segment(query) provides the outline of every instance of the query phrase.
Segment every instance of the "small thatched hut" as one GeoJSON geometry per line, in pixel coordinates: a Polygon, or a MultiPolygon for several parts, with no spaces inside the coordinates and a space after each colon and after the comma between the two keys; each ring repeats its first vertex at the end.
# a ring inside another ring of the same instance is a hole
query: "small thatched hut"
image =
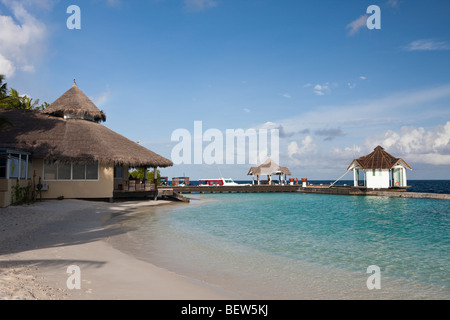
{"type": "Polygon", "coordinates": [[[354,175],[354,186],[361,186],[359,181],[363,174],[363,186],[370,188],[375,188],[380,189],[400,187],[407,187],[407,182],[406,169],[412,170],[411,166],[406,161],[401,158],[397,158],[386,152],[383,147],[377,146],[370,154],[353,160],[347,169],[348,171],[353,171],[354,175]]]}
{"type": "Polygon", "coordinates": [[[128,171],[129,167],[160,168],[172,166],[172,162],[100,124],[106,117],[74,83],[73,87],[65,93],[44,111],[16,110],[0,109],[0,116],[5,116],[13,124],[0,132],[0,208],[9,205],[11,200],[11,191],[17,180],[22,185],[29,183],[34,176],[35,184],[40,181],[44,187],[41,193],[43,198],[56,198],[62,196],[66,198],[112,198],[115,190],[127,188],[128,182],[128,171]]]}
{"type": "Polygon", "coordinates": [[[256,182],[259,186],[260,182],[260,175],[268,175],[268,182],[271,183],[272,179],[272,175],[279,175],[279,179],[280,183],[286,183],[286,177],[292,174],[287,167],[282,167],[272,160],[273,159],[268,158],[265,162],[260,165],[256,167],[251,167],[247,175],[251,175],[253,184],[255,184],[255,176],[257,180],[256,182]]]}

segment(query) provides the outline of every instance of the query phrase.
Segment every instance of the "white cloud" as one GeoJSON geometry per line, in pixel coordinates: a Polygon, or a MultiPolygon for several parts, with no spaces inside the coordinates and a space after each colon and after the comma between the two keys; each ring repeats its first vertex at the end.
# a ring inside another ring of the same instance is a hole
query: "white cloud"
{"type": "MultiPolygon", "coordinates": [[[[33,72],[35,69],[35,64],[40,58],[45,50],[46,44],[47,31],[45,25],[40,21],[34,17],[25,9],[24,4],[18,1],[10,0],[1,0],[3,4],[12,11],[13,16],[0,15],[0,54],[3,58],[2,68],[8,68],[10,74],[14,74],[14,70],[19,69],[28,72],[33,72]]],[[[42,5],[48,2],[42,1],[42,5]]]]}
{"type": "Polygon", "coordinates": [[[347,85],[350,89],[354,89],[356,87],[356,83],[349,83],[351,82],[347,83],[347,85]]]}
{"type": "Polygon", "coordinates": [[[398,0],[389,0],[386,2],[386,6],[388,7],[395,8],[399,7],[399,5],[398,0]]]}
{"type": "MultiPolygon", "coordinates": [[[[384,146],[389,152],[398,157],[402,157],[413,166],[416,160],[431,163],[447,163],[447,159],[450,152],[444,151],[449,149],[446,135],[450,125],[428,130],[436,134],[428,136],[428,140],[420,140],[422,145],[442,146],[435,151],[427,149],[419,156],[415,156],[419,151],[411,150],[409,154],[399,148],[392,147],[401,145],[395,133],[400,137],[404,135],[402,142],[406,139],[412,139],[414,135],[412,131],[407,134],[400,132],[389,132],[389,128],[396,128],[412,121],[419,123],[439,116],[448,120],[450,115],[448,109],[442,109],[442,103],[450,99],[450,84],[432,88],[422,89],[415,88],[375,99],[356,101],[351,101],[345,104],[325,105],[317,107],[312,106],[304,111],[282,119],[273,119],[271,123],[266,123],[267,126],[283,128],[285,139],[280,139],[280,158],[285,157],[282,161],[292,170],[315,173],[321,176],[339,176],[341,171],[346,169],[352,159],[368,154],[379,144],[384,146]],[[327,132],[323,129],[338,128],[335,132],[327,132]],[[331,147],[329,141],[334,136],[340,136],[334,140],[331,147]],[[310,137],[304,141],[305,135],[310,137]],[[428,154],[436,154],[434,158],[428,154]]],[[[426,136],[426,131],[420,135],[426,136]]]]}
{"type": "Polygon", "coordinates": [[[402,127],[399,133],[389,130],[377,137],[370,137],[366,139],[365,144],[367,147],[372,148],[377,145],[381,145],[391,153],[396,154],[415,162],[437,165],[441,164],[450,165],[450,120],[444,125],[439,125],[432,130],[427,131],[422,127],[402,127]]]}
{"type": "Polygon", "coordinates": [[[317,95],[321,96],[326,94],[330,92],[330,90],[329,83],[326,83],[322,85],[320,84],[318,84],[314,86],[314,90],[313,92],[317,95]]]}
{"type": "Polygon", "coordinates": [[[5,76],[6,78],[13,77],[15,72],[15,68],[12,62],[4,57],[4,56],[0,54],[0,74],[5,76]]]}
{"type": "MultiPolygon", "coordinates": [[[[24,7],[30,8],[30,10],[40,9],[44,9],[48,11],[52,9],[57,3],[59,1],[51,0],[22,0],[20,1],[24,7]]],[[[18,0],[2,0],[12,2],[18,0]]]]}
{"type": "Polygon", "coordinates": [[[381,145],[386,151],[396,157],[402,158],[414,168],[417,164],[434,165],[450,165],[450,120],[443,125],[439,125],[426,131],[423,127],[403,127],[397,132],[392,130],[388,130],[379,136],[367,137],[361,146],[355,145],[343,147],[333,147],[329,149],[322,149],[314,143],[312,138],[309,136],[302,140],[300,145],[294,140],[287,146],[288,162],[295,170],[296,166],[302,170],[320,169],[323,172],[338,170],[344,171],[346,166],[350,164],[351,160],[370,153],[377,145],[381,145]]]}
{"type": "Polygon", "coordinates": [[[243,111],[247,113],[250,113],[252,111],[250,109],[246,108],[244,108],[243,111]]]}
{"type": "Polygon", "coordinates": [[[368,78],[364,76],[362,76],[358,77],[362,80],[366,80],[368,78]]]}
{"type": "Polygon", "coordinates": [[[290,158],[292,158],[296,157],[297,159],[304,155],[309,155],[309,154],[314,152],[316,146],[313,142],[313,139],[308,135],[301,141],[301,145],[300,147],[296,141],[292,141],[288,146],[288,154],[290,158]]]}
{"type": "Polygon", "coordinates": [[[356,34],[361,29],[367,26],[367,15],[363,15],[358,18],[350,23],[346,26],[346,29],[348,29],[348,35],[352,36],[356,34]]]}
{"type": "Polygon", "coordinates": [[[217,6],[219,3],[217,1],[213,0],[184,0],[186,8],[191,11],[202,11],[208,8],[211,8],[217,6]]]}
{"type": "Polygon", "coordinates": [[[329,151],[330,158],[337,160],[350,162],[353,159],[357,158],[362,155],[362,149],[360,146],[354,145],[351,147],[346,147],[342,149],[335,147],[331,148],[330,153],[329,151]]]}
{"type": "Polygon", "coordinates": [[[111,91],[108,85],[104,92],[102,92],[95,96],[89,97],[96,106],[100,108],[106,103],[111,96],[111,91]]]}
{"type": "Polygon", "coordinates": [[[291,97],[292,96],[288,93],[284,93],[282,96],[285,98],[290,99],[291,97]]]}
{"type": "Polygon", "coordinates": [[[416,40],[410,43],[404,47],[405,50],[410,51],[429,51],[450,50],[450,43],[433,39],[419,39],[421,40],[416,40]]]}
{"type": "Polygon", "coordinates": [[[268,129],[266,130],[277,129],[279,132],[279,137],[282,138],[286,138],[291,137],[296,133],[294,132],[286,132],[285,128],[280,124],[269,121],[255,128],[258,129],[268,129]]]}

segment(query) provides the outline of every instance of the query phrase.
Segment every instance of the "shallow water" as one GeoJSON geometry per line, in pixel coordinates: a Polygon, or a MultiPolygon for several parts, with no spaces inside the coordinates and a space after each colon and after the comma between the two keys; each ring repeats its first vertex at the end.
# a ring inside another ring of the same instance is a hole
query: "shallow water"
{"type": "Polygon", "coordinates": [[[246,298],[281,299],[450,299],[450,235],[450,209],[447,201],[440,200],[301,194],[293,193],[275,194],[217,194],[205,196],[192,195],[197,199],[188,205],[161,207],[122,217],[120,224],[131,230],[117,245],[121,249],[173,271],[223,287],[246,298]],[[368,278],[367,267],[377,265],[381,271],[381,290],[368,290],[366,283],[368,278]]]}

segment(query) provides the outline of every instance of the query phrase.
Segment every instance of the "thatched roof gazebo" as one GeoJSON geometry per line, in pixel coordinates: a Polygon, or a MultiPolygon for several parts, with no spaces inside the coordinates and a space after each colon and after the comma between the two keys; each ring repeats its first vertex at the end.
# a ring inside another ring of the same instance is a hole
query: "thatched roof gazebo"
{"type": "Polygon", "coordinates": [[[256,167],[251,167],[247,175],[251,175],[252,177],[253,184],[255,184],[255,175],[257,178],[257,183],[259,186],[260,182],[259,176],[264,175],[268,176],[269,183],[271,183],[272,178],[270,177],[273,175],[279,175],[280,182],[283,182],[282,176],[284,176],[284,184],[286,181],[286,176],[291,174],[290,170],[286,167],[282,167],[270,158],[268,158],[265,162],[260,165],[256,167]]]}
{"type": "Polygon", "coordinates": [[[363,175],[363,181],[362,186],[375,189],[382,188],[406,188],[407,184],[406,169],[412,170],[412,168],[405,160],[393,156],[384,150],[382,146],[378,146],[369,154],[353,160],[347,169],[347,172],[353,171],[354,175],[354,186],[357,187],[361,186],[360,179],[361,171],[363,175]]]}

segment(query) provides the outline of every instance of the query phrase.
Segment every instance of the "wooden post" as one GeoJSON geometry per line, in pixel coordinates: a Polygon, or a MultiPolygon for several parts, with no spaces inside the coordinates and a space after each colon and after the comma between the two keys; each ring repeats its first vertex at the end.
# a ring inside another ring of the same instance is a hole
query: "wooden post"
{"type": "Polygon", "coordinates": [[[145,185],[147,178],[147,173],[148,171],[146,167],[144,170],[144,174],[143,181],[144,187],[145,189],[145,185]]]}
{"type": "Polygon", "coordinates": [[[19,160],[18,165],[19,163],[18,168],[18,180],[21,180],[21,170],[22,172],[21,168],[22,170],[21,166],[22,168],[21,158],[21,154],[19,154],[19,160]]]}
{"type": "Polygon", "coordinates": [[[28,171],[29,161],[29,157],[27,153],[26,158],[26,173],[25,178],[27,181],[28,177],[28,171]]]}
{"type": "Polygon", "coordinates": [[[403,179],[402,180],[402,187],[406,187],[407,185],[407,179],[406,172],[406,168],[402,168],[403,179]]]}
{"type": "Polygon", "coordinates": [[[156,202],[158,194],[157,175],[157,167],[154,167],[154,178],[155,192],[154,199],[156,202]]]}

